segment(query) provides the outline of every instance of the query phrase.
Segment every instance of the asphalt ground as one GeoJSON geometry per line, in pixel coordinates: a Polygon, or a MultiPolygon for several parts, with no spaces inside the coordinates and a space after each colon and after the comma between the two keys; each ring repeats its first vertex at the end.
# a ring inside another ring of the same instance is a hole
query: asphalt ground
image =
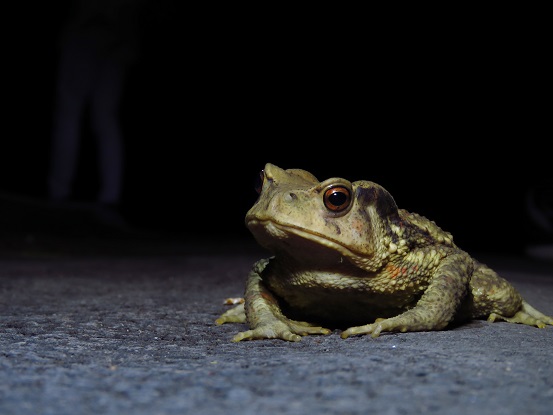
{"type": "MultiPolygon", "coordinates": [[[[308,336],[296,343],[274,340],[231,343],[231,336],[247,327],[239,324],[215,325],[214,320],[227,308],[223,299],[242,295],[246,275],[254,261],[267,254],[248,239],[235,240],[214,235],[202,238],[113,229],[85,220],[82,214],[63,215],[64,228],[50,213],[32,211],[26,227],[14,226],[4,206],[0,249],[0,415],[147,414],[343,414],[551,414],[553,406],[553,326],[542,329],[503,322],[474,321],[442,331],[384,334],[375,339],[365,336],[341,339],[338,331],[325,336],[308,336]],[[41,228],[30,224],[37,219],[52,226],[41,228]]],[[[553,262],[526,257],[494,255],[478,257],[512,282],[533,306],[553,316],[553,262]]],[[[13,205],[9,215],[29,215],[29,211],[13,205]]]]}

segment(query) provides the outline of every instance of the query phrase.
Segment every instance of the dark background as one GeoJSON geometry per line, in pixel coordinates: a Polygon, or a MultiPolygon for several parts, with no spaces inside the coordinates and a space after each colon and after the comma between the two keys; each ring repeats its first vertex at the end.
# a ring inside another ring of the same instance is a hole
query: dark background
{"type": "MultiPolygon", "coordinates": [[[[323,180],[332,176],[376,181],[391,192],[399,206],[431,218],[454,235],[457,244],[466,249],[491,252],[520,253],[531,238],[524,203],[526,191],[552,177],[548,147],[551,131],[545,100],[550,96],[550,65],[543,52],[540,26],[524,27],[475,17],[469,26],[449,21],[415,22],[396,16],[338,16],[329,21],[330,10],[315,10],[310,13],[279,9],[191,8],[172,1],[146,2],[140,23],[140,56],[128,76],[121,113],[126,152],[125,177],[122,212],[136,226],[180,233],[184,237],[231,235],[250,237],[243,223],[244,214],[257,197],[252,184],[267,161],[284,168],[304,168],[323,180]]],[[[13,13],[17,28],[10,33],[4,54],[4,132],[0,150],[0,192],[45,198],[53,99],[58,53],[56,42],[70,2],[62,1],[13,13]]],[[[92,200],[97,186],[93,136],[86,130],[76,188],[77,199],[92,200]]]]}

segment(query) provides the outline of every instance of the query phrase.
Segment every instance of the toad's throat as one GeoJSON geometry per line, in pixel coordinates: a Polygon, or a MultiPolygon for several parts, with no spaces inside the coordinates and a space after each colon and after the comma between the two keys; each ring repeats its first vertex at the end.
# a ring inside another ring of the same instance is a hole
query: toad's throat
{"type": "Polygon", "coordinates": [[[273,239],[284,240],[292,236],[297,236],[303,240],[312,242],[320,246],[325,247],[346,257],[352,258],[357,257],[362,257],[362,254],[346,247],[338,241],[320,233],[290,224],[284,224],[271,220],[250,219],[247,223],[247,227],[251,230],[254,235],[258,235],[257,229],[262,229],[272,241],[273,239]]]}

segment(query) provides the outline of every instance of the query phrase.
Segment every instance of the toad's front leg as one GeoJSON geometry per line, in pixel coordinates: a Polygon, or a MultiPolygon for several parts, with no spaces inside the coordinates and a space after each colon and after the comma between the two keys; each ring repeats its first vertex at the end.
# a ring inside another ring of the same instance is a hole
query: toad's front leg
{"type": "Polygon", "coordinates": [[[269,260],[265,259],[257,262],[254,266],[248,277],[246,289],[244,307],[250,330],[241,332],[234,336],[233,341],[249,340],[269,338],[275,338],[290,341],[297,341],[301,340],[301,336],[312,334],[329,334],[331,331],[325,328],[313,326],[307,323],[291,320],[284,316],[281,310],[277,300],[267,288],[263,282],[262,273],[269,260]]]}
{"type": "Polygon", "coordinates": [[[353,335],[369,334],[373,337],[378,337],[381,332],[391,332],[398,331],[402,332],[413,331],[439,330],[445,328],[453,319],[463,298],[467,293],[469,279],[473,269],[472,260],[466,255],[460,254],[451,256],[444,260],[436,270],[433,279],[415,307],[397,316],[384,319],[377,319],[374,323],[361,326],[352,327],[342,332],[341,337],[346,338],[353,335]]]}

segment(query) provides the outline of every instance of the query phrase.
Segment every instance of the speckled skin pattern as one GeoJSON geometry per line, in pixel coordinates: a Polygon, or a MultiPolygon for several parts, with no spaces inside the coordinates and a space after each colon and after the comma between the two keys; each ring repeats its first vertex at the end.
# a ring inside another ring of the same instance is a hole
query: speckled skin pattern
{"type": "Polygon", "coordinates": [[[261,173],[258,199],[246,215],[246,224],[259,244],[270,251],[274,256],[256,262],[248,276],[243,303],[227,311],[216,320],[217,324],[235,322],[248,324],[250,329],[235,335],[233,341],[269,338],[297,341],[304,335],[331,333],[331,329],[340,329],[342,339],[354,335],[369,334],[376,338],[381,332],[442,330],[454,321],[487,318],[490,322],[497,319],[541,327],[553,324],[553,318],[544,315],[527,304],[511,284],[454,244],[452,236],[424,217],[398,208],[392,196],[381,185],[368,181],[351,182],[341,178],[333,178],[320,182],[309,172],[297,169],[284,170],[268,163],[261,173]]]}

